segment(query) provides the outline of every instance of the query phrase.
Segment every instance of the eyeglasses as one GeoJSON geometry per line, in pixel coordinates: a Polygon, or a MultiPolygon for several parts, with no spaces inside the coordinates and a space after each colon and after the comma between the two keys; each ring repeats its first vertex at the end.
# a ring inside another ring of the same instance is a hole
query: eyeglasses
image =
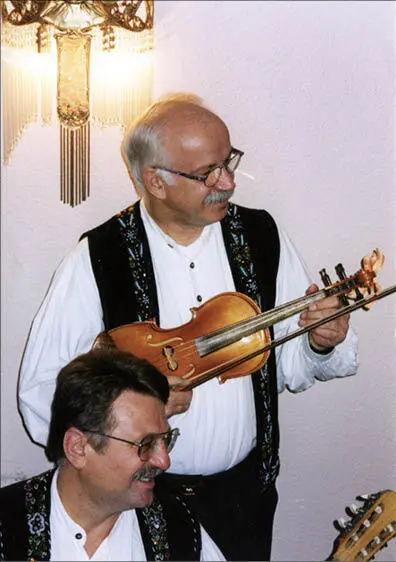
{"type": "Polygon", "coordinates": [[[216,167],[204,174],[199,176],[180,171],[170,169],[158,166],[153,166],[153,168],[165,171],[194,180],[202,182],[208,187],[211,188],[217,183],[221,175],[223,167],[225,168],[229,174],[233,174],[236,170],[244,153],[244,152],[232,147],[229,155],[222,165],[216,167]]]}
{"type": "Polygon", "coordinates": [[[138,455],[141,461],[147,462],[152,454],[160,447],[161,443],[163,443],[167,449],[168,453],[171,452],[181,431],[177,428],[174,428],[162,433],[150,434],[145,437],[139,442],[135,442],[100,432],[82,429],[81,431],[85,431],[94,434],[98,435],[122,442],[138,448],[138,455]]]}

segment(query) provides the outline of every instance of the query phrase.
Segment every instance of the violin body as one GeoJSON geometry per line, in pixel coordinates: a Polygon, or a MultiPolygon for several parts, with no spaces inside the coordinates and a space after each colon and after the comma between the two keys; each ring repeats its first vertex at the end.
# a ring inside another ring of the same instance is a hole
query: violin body
{"type": "Polygon", "coordinates": [[[188,323],[172,329],[162,329],[152,320],[127,324],[102,333],[96,339],[93,347],[108,346],[114,344],[118,349],[130,352],[138,358],[145,359],[154,366],[164,375],[177,375],[195,386],[208,378],[212,378],[214,371],[224,371],[217,377],[221,381],[250,374],[263,366],[267,360],[270,352],[266,351],[233,367],[227,368],[236,360],[248,356],[253,350],[265,347],[271,340],[268,328],[260,330],[205,356],[201,356],[195,341],[203,336],[231,326],[260,313],[260,309],[248,296],[235,292],[226,292],[212,298],[202,305],[191,309],[192,317],[188,323]]]}

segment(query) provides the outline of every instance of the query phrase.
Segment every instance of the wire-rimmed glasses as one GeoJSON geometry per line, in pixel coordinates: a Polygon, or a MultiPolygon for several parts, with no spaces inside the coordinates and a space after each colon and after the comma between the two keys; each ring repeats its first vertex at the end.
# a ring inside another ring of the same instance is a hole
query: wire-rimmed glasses
{"type": "Polygon", "coordinates": [[[203,182],[207,187],[211,188],[215,186],[221,175],[223,167],[225,168],[229,174],[233,174],[239,165],[244,152],[238,149],[232,147],[229,155],[223,163],[223,164],[212,169],[205,174],[201,175],[195,175],[188,173],[159,166],[153,166],[154,169],[162,170],[193,180],[203,182]]]}
{"type": "Polygon", "coordinates": [[[149,434],[139,442],[135,442],[108,434],[96,431],[82,429],[82,431],[98,435],[122,442],[138,448],[138,455],[141,461],[147,462],[154,451],[158,450],[161,443],[163,443],[167,449],[168,453],[170,453],[174,447],[176,441],[180,434],[180,430],[178,428],[174,428],[162,433],[157,433],[149,434]]]}

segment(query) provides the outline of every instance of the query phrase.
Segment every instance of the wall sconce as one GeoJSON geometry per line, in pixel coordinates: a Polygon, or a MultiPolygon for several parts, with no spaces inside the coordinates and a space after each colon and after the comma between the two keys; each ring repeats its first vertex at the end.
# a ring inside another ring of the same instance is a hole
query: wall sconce
{"type": "Polygon", "coordinates": [[[2,0],[2,75],[4,162],[8,163],[14,146],[26,127],[32,122],[51,123],[55,112],[53,101],[56,97],[56,113],[60,128],[60,201],[74,206],[87,199],[90,191],[90,121],[103,126],[118,126],[123,129],[152,102],[152,65],[154,0],[2,0]]]}

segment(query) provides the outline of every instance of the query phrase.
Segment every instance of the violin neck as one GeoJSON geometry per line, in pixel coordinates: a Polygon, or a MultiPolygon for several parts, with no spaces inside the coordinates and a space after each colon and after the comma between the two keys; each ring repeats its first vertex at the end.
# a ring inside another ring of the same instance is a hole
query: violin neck
{"type": "Polygon", "coordinates": [[[225,327],[198,338],[194,342],[201,357],[208,355],[240,340],[241,338],[249,336],[263,329],[268,328],[275,324],[307,309],[311,303],[328,296],[333,295],[341,295],[350,292],[354,285],[353,277],[346,280],[327,287],[312,294],[304,296],[292,301],[278,306],[270,310],[225,327]]]}

